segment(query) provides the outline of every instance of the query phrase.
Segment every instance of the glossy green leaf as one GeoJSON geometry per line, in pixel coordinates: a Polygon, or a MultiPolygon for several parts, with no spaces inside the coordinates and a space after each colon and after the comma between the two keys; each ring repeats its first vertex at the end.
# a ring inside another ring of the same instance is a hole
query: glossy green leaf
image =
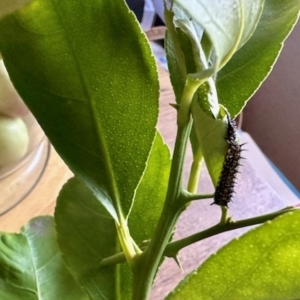
{"type": "MultiPolygon", "coordinates": [[[[103,299],[130,299],[131,289],[131,271],[127,265],[122,265],[100,268],[99,264],[102,259],[118,253],[120,250],[114,221],[86,187],[78,179],[72,178],[63,188],[59,196],[55,213],[55,219],[57,224],[58,240],[67,264],[76,278],[93,299],[103,299]]],[[[133,207],[129,219],[130,232],[137,243],[150,239],[162,209],[166,192],[171,161],[168,147],[164,144],[161,136],[157,133],[144,176],[137,190],[133,207]]]]}
{"type": "Polygon", "coordinates": [[[154,137],[158,113],[158,79],[155,61],[146,38],[142,32],[133,14],[128,9],[123,0],[106,1],[102,0],[75,1],[71,0],[35,0],[12,16],[5,18],[0,23],[0,50],[12,80],[17,89],[45,131],[55,148],[71,169],[94,193],[116,220],[125,218],[130,210],[135,190],[143,174],[154,137]]]}
{"type": "Polygon", "coordinates": [[[202,26],[212,43],[215,54],[215,59],[213,67],[214,70],[218,70],[226,64],[241,44],[245,42],[253,32],[259,19],[263,6],[264,0],[247,1],[237,0],[230,0],[221,2],[216,0],[193,0],[189,1],[181,0],[175,0],[174,2],[185,11],[192,21],[202,26]]]}
{"type": "Polygon", "coordinates": [[[137,243],[141,243],[143,241],[151,238],[159,218],[161,214],[167,190],[171,163],[170,151],[165,143],[164,145],[162,138],[159,133],[157,133],[144,176],[137,190],[136,195],[131,213],[129,217],[129,223],[130,233],[137,243]]]}
{"type": "Polygon", "coordinates": [[[0,299],[5,300],[19,299],[34,300],[41,300],[45,299],[54,300],[61,299],[68,300],[88,300],[89,298],[78,285],[66,267],[63,260],[57,244],[53,217],[39,217],[32,220],[22,228],[20,234],[0,233],[0,299]]]}
{"type": "Polygon", "coordinates": [[[300,7],[300,0],[266,0],[261,18],[253,35],[247,43],[236,53],[225,67],[218,73],[217,80],[217,88],[220,102],[229,110],[232,116],[236,116],[242,109],[246,105],[247,101],[259,87],[264,80],[269,74],[283,46],[283,42],[287,37],[297,20],[300,7]]]}
{"type": "Polygon", "coordinates": [[[240,300],[244,299],[259,300],[275,300],[300,299],[300,228],[300,212],[286,214],[251,231],[240,238],[231,242],[211,257],[196,271],[190,274],[176,289],[167,299],[214,300],[240,300]]]}
{"type": "Polygon", "coordinates": [[[63,187],[58,197],[55,213],[55,219],[59,246],[63,254],[63,257],[68,267],[76,279],[87,292],[92,299],[96,299],[115,300],[120,299],[125,300],[131,298],[131,273],[127,264],[119,265],[114,265],[100,268],[100,263],[102,259],[118,253],[120,250],[116,231],[115,222],[102,205],[93,195],[87,187],[76,178],[72,178],[63,187]]]}

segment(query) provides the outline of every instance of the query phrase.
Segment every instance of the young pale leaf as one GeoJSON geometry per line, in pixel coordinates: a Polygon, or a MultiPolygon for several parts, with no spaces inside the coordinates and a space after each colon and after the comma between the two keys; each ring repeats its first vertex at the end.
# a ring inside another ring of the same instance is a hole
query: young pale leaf
{"type": "Polygon", "coordinates": [[[39,122],[54,146],[73,172],[89,187],[117,221],[126,217],[130,209],[135,190],[143,174],[154,137],[158,113],[158,95],[159,91],[156,64],[148,43],[135,18],[123,0],[106,1],[102,0],[97,1],[91,0],[82,1],[64,0],[33,0],[31,3],[13,15],[3,19],[0,23],[0,50],[12,80],[17,89],[39,122]]]}
{"type": "Polygon", "coordinates": [[[264,4],[266,0],[257,0],[251,1],[245,0],[241,0],[240,4],[242,8],[242,12],[244,16],[244,26],[242,36],[239,44],[238,49],[242,47],[249,39],[252,35],[256,28],[261,16],[263,10],[264,4]]]}
{"type": "Polygon", "coordinates": [[[137,190],[136,195],[131,213],[129,217],[129,224],[130,232],[137,243],[141,243],[143,241],[151,238],[159,218],[161,214],[167,190],[171,161],[169,149],[163,142],[162,138],[159,133],[157,133],[144,176],[137,190]]]}
{"type": "MultiPolygon", "coordinates": [[[[192,148],[195,159],[199,162],[203,154],[213,182],[217,184],[220,172],[228,145],[224,138],[225,134],[226,124],[222,120],[218,120],[220,110],[214,80],[210,77],[206,82],[201,85],[197,91],[191,106],[191,110],[194,121],[191,137],[192,148]]],[[[170,78],[174,89],[177,103],[179,104],[185,83],[187,73],[193,73],[197,72],[199,65],[195,56],[195,43],[187,33],[177,29],[176,35],[167,34],[166,39],[166,49],[170,74],[170,78]],[[184,58],[186,72],[183,74],[180,67],[181,62],[176,55],[178,47],[180,44],[180,50],[184,58]]]]}
{"type": "MultiPolygon", "coordinates": [[[[283,46],[283,42],[287,37],[298,19],[298,15],[300,7],[300,0],[266,0],[262,15],[255,31],[249,41],[237,52],[223,69],[218,73],[217,80],[217,89],[220,102],[228,109],[232,116],[236,116],[243,108],[246,104],[248,99],[252,96],[269,74],[283,46]]],[[[251,3],[253,1],[245,1],[251,3]]]]}
{"type": "Polygon", "coordinates": [[[222,299],[225,300],[243,299],[260,300],[275,300],[300,299],[300,262],[299,258],[300,254],[300,212],[295,212],[284,215],[271,222],[268,222],[244,235],[239,239],[233,241],[223,248],[215,255],[211,256],[199,269],[191,274],[182,282],[167,299],[216,300],[222,299]]]}
{"type": "Polygon", "coordinates": [[[0,233],[0,299],[5,300],[19,299],[34,300],[39,300],[46,299],[53,300],[60,299],[71,300],[75,299],[82,300],[86,300],[91,299],[83,291],[74,279],[65,265],[58,247],[56,239],[56,234],[54,225],[54,221],[52,217],[39,217],[32,220],[22,228],[20,234],[0,233]]]}
{"type": "Polygon", "coordinates": [[[55,213],[55,219],[59,246],[63,254],[63,257],[69,269],[79,283],[87,292],[91,299],[122,299],[126,300],[131,298],[131,273],[127,264],[121,266],[115,265],[100,268],[100,263],[102,259],[115,254],[120,251],[118,243],[118,239],[116,231],[115,222],[102,205],[93,195],[89,189],[76,178],[72,178],[63,187],[58,197],[55,213]],[[122,297],[119,295],[122,291],[122,297]]]}
{"type": "Polygon", "coordinates": [[[229,0],[221,2],[217,0],[192,0],[188,1],[184,0],[175,0],[174,2],[186,12],[192,19],[192,20],[201,26],[209,37],[212,42],[216,58],[212,69],[216,71],[220,69],[228,62],[239,46],[245,42],[253,32],[259,19],[263,6],[264,0],[259,0],[251,1],[251,5],[249,1],[235,0],[229,0]]]}

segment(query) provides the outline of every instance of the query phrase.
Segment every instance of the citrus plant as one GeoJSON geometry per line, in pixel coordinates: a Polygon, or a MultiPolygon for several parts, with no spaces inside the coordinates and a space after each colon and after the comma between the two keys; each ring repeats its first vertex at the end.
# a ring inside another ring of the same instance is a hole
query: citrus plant
{"type": "MultiPolygon", "coordinates": [[[[58,196],[54,217],[46,216],[33,219],[18,234],[0,233],[0,299],[148,299],[157,270],[165,256],[176,258],[181,249],[216,234],[251,225],[266,223],[224,247],[184,280],[169,294],[168,299],[300,299],[300,237],[299,230],[300,214],[295,207],[287,207],[282,210],[248,219],[234,221],[229,215],[230,199],[224,203],[214,195],[197,193],[201,163],[204,159],[214,186],[218,187],[225,159],[231,150],[226,139],[232,118],[236,117],[270,72],[282,48],[284,41],[297,21],[300,4],[300,0],[228,0],[224,1],[192,0],[177,0],[165,3],[165,20],[167,28],[165,43],[169,70],[176,101],[172,104],[177,112],[177,134],[172,157],[157,128],[159,87],[156,63],[149,44],[134,15],[123,0],[106,1],[102,0],[33,0],[12,13],[21,1],[11,1],[12,9],[3,10],[0,26],[0,51],[12,82],[44,130],[56,150],[75,175],[62,188],[58,196]],[[174,228],[180,215],[192,201],[205,199],[220,205],[221,222],[206,230],[172,242],[174,228]],[[187,187],[183,184],[182,175],[187,143],[192,145],[193,161],[187,187]]],[[[226,186],[222,186],[217,197],[225,193],[226,186]]]]}

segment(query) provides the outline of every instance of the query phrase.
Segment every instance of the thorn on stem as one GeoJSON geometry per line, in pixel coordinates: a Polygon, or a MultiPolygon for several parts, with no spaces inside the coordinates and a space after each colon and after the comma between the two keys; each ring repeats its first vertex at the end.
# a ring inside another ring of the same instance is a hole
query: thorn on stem
{"type": "Polygon", "coordinates": [[[172,258],[174,259],[176,263],[179,267],[181,270],[183,274],[184,272],[184,270],[178,256],[177,254],[175,257],[172,258]]]}
{"type": "Polygon", "coordinates": [[[169,105],[177,110],[179,109],[179,105],[178,104],[170,103],[169,104],[169,105]]]}

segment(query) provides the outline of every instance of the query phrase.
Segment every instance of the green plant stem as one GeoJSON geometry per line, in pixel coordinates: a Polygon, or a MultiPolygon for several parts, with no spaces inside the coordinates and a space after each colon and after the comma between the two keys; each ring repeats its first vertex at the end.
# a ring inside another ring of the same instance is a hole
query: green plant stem
{"type": "Polygon", "coordinates": [[[100,261],[99,267],[102,268],[126,262],[126,258],[124,254],[124,252],[120,252],[105,258],[100,261]]]}
{"type": "Polygon", "coordinates": [[[179,240],[169,243],[165,250],[164,255],[169,257],[173,257],[175,252],[177,254],[180,250],[194,243],[215,235],[228,231],[249,226],[257,225],[272,220],[281,215],[298,210],[300,208],[292,207],[287,207],[283,209],[269,214],[262,215],[257,217],[236,221],[229,219],[224,223],[221,222],[216,225],[209,228],[205,230],[195,234],[179,240]]]}
{"type": "Polygon", "coordinates": [[[187,142],[189,137],[192,121],[188,119],[186,123],[178,122],[178,130],[175,145],[174,152],[170,174],[168,189],[166,199],[162,213],[152,239],[151,240],[146,250],[135,258],[133,265],[133,299],[138,300],[144,300],[148,299],[155,275],[166,246],[169,241],[174,229],[174,227],[182,209],[184,209],[179,201],[182,191],[182,173],[187,142]]]}
{"type": "MultiPolygon", "coordinates": [[[[194,243],[203,240],[207,238],[224,232],[249,226],[257,225],[274,219],[275,218],[286,213],[295,211],[300,209],[295,207],[287,207],[279,211],[253,218],[245,219],[246,220],[233,221],[229,218],[226,223],[220,223],[205,230],[188,237],[172,242],[167,245],[163,255],[170,257],[174,257],[181,249],[194,243]]],[[[104,267],[106,266],[113,265],[125,262],[126,260],[124,253],[121,252],[111,256],[104,259],[100,262],[100,267],[104,267]]]]}
{"type": "Polygon", "coordinates": [[[188,191],[184,191],[182,195],[182,199],[181,200],[183,204],[186,204],[192,201],[197,200],[202,200],[209,199],[214,197],[214,194],[195,194],[191,193],[188,191]]]}
{"type": "MultiPolygon", "coordinates": [[[[124,252],[120,252],[105,258],[101,260],[99,266],[100,268],[118,264],[123,263],[127,260],[126,259],[124,252]]],[[[138,253],[140,254],[141,253],[140,250],[144,250],[148,247],[150,240],[144,240],[140,245],[136,245],[134,241],[133,242],[136,246],[139,251],[138,253]]]]}
{"type": "Polygon", "coordinates": [[[127,260],[130,264],[132,263],[135,256],[142,252],[137,246],[134,242],[130,235],[127,223],[123,218],[120,218],[120,226],[118,223],[116,226],[118,236],[124,253],[127,260]]]}
{"type": "Polygon", "coordinates": [[[197,152],[194,156],[193,162],[191,168],[188,184],[187,189],[188,192],[192,193],[196,193],[198,185],[200,175],[202,158],[202,153],[198,154],[197,152]]]}
{"type": "Polygon", "coordinates": [[[228,216],[227,218],[228,212],[228,208],[224,206],[221,206],[221,216],[220,223],[222,224],[226,224],[228,221],[228,216]]]}
{"type": "Polygon", "coordinates": [[[190,108],[193,97],[195,93],[199,87],[206,79],[197,80],[191,79],[190,80],[190,76],[187,76],[187,81],[183,90],[182,96],[179,107],[178,114],[178,126],[181,126],[188,123],[190,120],[190,108]]]}

